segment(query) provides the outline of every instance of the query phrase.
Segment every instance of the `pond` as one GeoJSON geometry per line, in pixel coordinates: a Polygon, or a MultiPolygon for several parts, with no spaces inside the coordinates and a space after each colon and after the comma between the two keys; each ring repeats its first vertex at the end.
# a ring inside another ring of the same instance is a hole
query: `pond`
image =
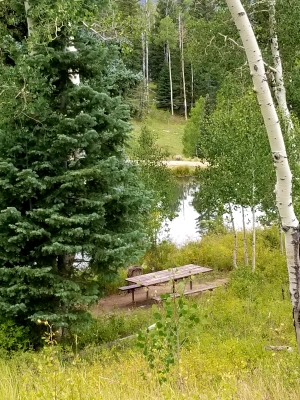
{"type": "MultiPolygon", "coordinates": [[[[201,238],[197,228],[197,219],[199,215],[192,205],[195,189],[187,189],[187,194],[181,199],[178,212],[178,216],[171,221],[166,219],[165,224],[159,235],[159,241],[166,239],[170,240],[178,246],[182,246],[190,241],[200,240],[201,238]]],[[[242,230],[243,226],[242,219],[242,210],[240,206],[235,206],[233,213],[234,220],[237,230],[242,230]]],[[[245,220],[247,229],[252,229],[252,214],[250,208],[245,208],[245,220]]],[[[223,216],[225,224],[229,226],[229,214],[224,214],[223,216]]],[[[256,212],[258,218],[261,214],[261,213],[256,212]]]]}

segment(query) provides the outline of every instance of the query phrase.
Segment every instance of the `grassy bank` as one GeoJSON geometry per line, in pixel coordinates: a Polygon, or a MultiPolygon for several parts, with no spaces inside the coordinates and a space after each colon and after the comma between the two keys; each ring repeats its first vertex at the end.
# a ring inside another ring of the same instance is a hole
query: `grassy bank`
{"type": "MultiPolygon", "coordinates": [[[[171,372],[166,383],[159,385],[155,371],[149,370],[142,353],[134,341],[126,342],[112,348],[90,346],[83,354],[72,360],[61,361],[55,350],[47,349],[38,354],[19,354],[11,360],[0,362],[1,381],[0,386],[0,399],[101,399],[105,400],[124,399],[244,399],[299,399],[299,358],[296,352],[280,352],[276,353],[264,350],[267,345],[292,345],[295,349],[295,344],[290,314],[290,305],[288,299],[282,299],[280,282],[268,283],[261,278],[253,280],[245,270],[233,278],[232,283],[227,290],[221,289],[214,294],[202,296],[197,302],[200,324],[189,332],[189,341],[185,344],[182,354],[179,375],[175,368],[171,372]]],[[[143,311],[149,317],[149,321],[144,320],[145,325],[150,322],[151,312],[143,311]]],[[[132,316],[126,315],[129,324],[132,316]]]]}
{"type": "Polygon", "coordinates": [[[163,150],[167,152],[169,159],[173,159],[174,155],[182,155],[183,146],[182,142],[182,138],[184,130],[185,122],[184,118],[176,115],[172,116],[168,111],[159,110],[153,107],[152,107],[147,117],[144,121],[134,120],[131,121],[134,129],[131,134],[131,139],[129,142],[129,155],[130,153],[130,147],[133,146],[140,132],[143,125],[146,125],[149,129],[157,138],[157,143],[163,150]]]}
{"type": "Polygon", "coordinates": [[[273,229],[258,232],[257,270],[254,275],[248,267],[242,267],[242,253],[239,254],[240,269],[231,272],[231,235],[206,237],[200,244],[190,244],[181,249],[166,251],[165,262],[180,264],[193,262],[215,267],[216,273],[228,272],[230,276],[229,286],[188,300],[189,307],[196,303],[196,312],[200,322],[191,328],[184,327],[184,334],[188,339],[182,347],[180,367],[172,367],[166,383],[159,385],[156,371],[149,369],[143,354],[135,339],[116,342],[118,338],[137,333],[139,329],[143,330],[154,322],[153,310],[140,309],[103,315],[96,320],[93,326],[73,338],[73,355],[70,346],[47,346],[39,353],[17,353],[10,357],[3,355],[0,361],[0,399],[90,399],[104,400],[127,399],[137,400],[144,399],[252,399],[299,399],[300,367],[294,336],[284,257],[280,255],[277,231],[273,229]],[[283,351],[278,352],[265,350],[268,345],[279,346],[292,346],[293,352],[283,351]]]}

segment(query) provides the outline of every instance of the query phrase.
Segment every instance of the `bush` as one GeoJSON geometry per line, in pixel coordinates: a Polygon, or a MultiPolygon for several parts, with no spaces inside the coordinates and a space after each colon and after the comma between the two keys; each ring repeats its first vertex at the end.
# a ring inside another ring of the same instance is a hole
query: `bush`
{"type": "Polygon", "coordinates": [[[136,312],[130,313],[124,313],[120,312],[103,314],[98,316],[92,320],[92,322],[83,329],[80,329],[76,332],[75,328],[67,340],[67,344],[74,345],[75,339],[75,332],[76,334],[79,350],[87,346],[97,346],[114,341],[120,338],[136,334],[139,329],[145,329],[152,323],[152,313],[145,313],[145,310],[137,310],[136,312]]]}
{"type": "Polygon", "coordinates": [[[30,331],[29,327],[25,327],[16,325],[13,320],[0,320],[0,349],[7,351],[15,351],[28,349],[30,346],[30,331]]]}
{"type": "MultiPolygon", "coordinates": [[[[233,270],[233,250],[234,238],[231,232],[220,234],[210,234],[203,236],[201,240],[189,243],[179,248],[173,243],[165,241],[153,247],[147,251],[141,261],[145,263],[151,270],[160,270],[192,263],[212,268],[215,270],[229,272],[233,270]]],[[[279,232],[277,227],[270,227],[272,228],[256,229],[256,270],[263,271],[268,279],[286,282],[287,277],[285,255],[280,253],[279,232]]],[[[244,266],[243,233],[237,232],[238,245],[237,260],[237,264],[239,268],[244,266]]],[[[247,232],[247,241],[249,262],[251,265],[251,232],[247,232]]]]}

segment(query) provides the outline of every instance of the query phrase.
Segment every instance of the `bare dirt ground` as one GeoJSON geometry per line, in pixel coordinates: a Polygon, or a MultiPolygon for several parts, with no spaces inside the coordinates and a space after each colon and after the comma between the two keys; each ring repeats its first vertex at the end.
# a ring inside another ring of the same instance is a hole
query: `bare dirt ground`
{"type": "MultiPolygon", "coordinates": [[[[99,314],[103,313],[112,312],[120,310],[127,311],[133,310],[137,308],[148,308],[157,303],[152,297],[167,293],[172,293],[172,286],[169,284],[162,284],[150,287],[149,288],[149,299],[147,300],[147,288],[140,288],[135,290],[135,301],[136,302],[132,303],[132,297],[131,293],[122,292],[108,296],[99,300],[98,304],[91,309],[94,314],[99,314]]],[[[213,283],[218,281],[220,284],[225,285],[229,279],[224,278],[222,279],[218,279],[217,281],[205,282],[205,284],[213,283]]],[[[180,284],[180,291],[189,290],[189,284],[187,281],[184,285],[180,284]]],[[[198,288],[204,283],[193,282],[193,290],[198,288]]],[[[197,295],[199,296],[202,294],[198,293],[197,295]]]]}

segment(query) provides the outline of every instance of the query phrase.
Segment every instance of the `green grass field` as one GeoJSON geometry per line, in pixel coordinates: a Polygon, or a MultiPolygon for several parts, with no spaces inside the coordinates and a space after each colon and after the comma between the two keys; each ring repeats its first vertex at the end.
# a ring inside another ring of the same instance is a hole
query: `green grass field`
{"type": "Polygon", "coordinates": [[[185,121],[183,117],[177,115],[171,116],[170,112],[157,109],[153,106],[147,117],[144,121],[132,120],[131,123],[134,129],[131,134],[131,140],[128,142],[130,147],[136,140],[140,132],[142,126],[146,125],[151,132],[157,137],[157,144],[169,154],[168,159],[172,159],[176,155],[182,155],[182,151],[183,147],[182,142],[182,138],[184,131],[185,121]]]}

